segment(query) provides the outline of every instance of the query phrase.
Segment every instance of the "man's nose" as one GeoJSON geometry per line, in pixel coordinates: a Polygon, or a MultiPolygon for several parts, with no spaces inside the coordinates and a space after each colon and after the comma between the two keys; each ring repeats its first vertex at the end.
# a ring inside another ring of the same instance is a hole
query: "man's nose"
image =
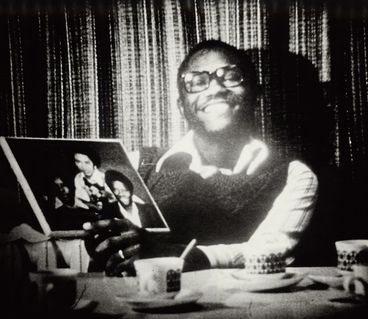
{"type": "Polygon", "coordinates": [[[206,90],[209,95],[213,95],[220,91],[226,90],[225,89],[220,83],[218,78],[214,78],[210,81],[208,89],[206,90]]]}

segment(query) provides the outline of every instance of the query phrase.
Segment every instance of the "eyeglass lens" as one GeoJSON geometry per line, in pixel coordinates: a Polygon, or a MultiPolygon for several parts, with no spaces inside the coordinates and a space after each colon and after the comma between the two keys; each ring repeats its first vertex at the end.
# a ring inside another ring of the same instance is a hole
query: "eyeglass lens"
{"type": "Polygon", "coordinates": [[[216,69],[213,73],[205,72],[190,72],[186,73],[183,77],[184,83],[185,88],[188,93],[197,93],[206,90],[209,86],[212,78],[216,78],[219,83],[226,88],[238,86],[242,83],[243,79],[241,71],[237,66],[227,66],[216,69]]]}

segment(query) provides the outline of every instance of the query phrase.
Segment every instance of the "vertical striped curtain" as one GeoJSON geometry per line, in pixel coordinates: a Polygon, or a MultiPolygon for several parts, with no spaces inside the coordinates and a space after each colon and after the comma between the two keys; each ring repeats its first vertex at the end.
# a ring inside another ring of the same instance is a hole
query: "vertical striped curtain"
{"type": "Polygon", "coordinates": [[[45,48],[45,66],[47,91],[46,92],[46,102],[48,118],[47,128],[49,136],[76,137],[83,138],[99,136],[100,128],[99,122],[100,114],[98,96],[97,56],[96,52],[95,17],[88,2],[82,12],[73,7],[68,10],[64,7],[58,13],[38,12],[39,25],[42,35],[39,45],[45,48]]]}
{"type": "Polygon", "coordinates": [[[287,155],[326,151],[329,162],[339,167],[346,167],[354,173],[367,161],[367,8],[354,6],[341,1],[334,5],[327,1],[292,0],[288,1],[242,0],[116,0],[104,1],[91,0],[82,2],[62,2],[48,7],[35,3],[24,9],[7,7],[1,10],[1,57],[4,62],[0,90],[0,135],[88,138],[116,137],[122,139],[128,150],[133,150],[145,145],[170,146],[186,132],[186,126],[176,106],[176,70],[190,47],[201,40],[217,38],[248,51],[257,67],[261,92],[256,111],[256,120],[262,137],[287,155]],[[304,70],[318,82],[314,86],[304,80],[304,70]],[[329,129],[324,135],[317,128],[318,122],[329,129]],[[317,144],[324,139],[326,144],[317,144]]]}
{"type": "Polygon", "coordinates": [[[367,166],[368,128],[368,90],[368,7],[359,8],[351,8],[341,5],[331,10],[331,18],[338,19],[341,23],[336,23],[331,26],[331,34],[330,38],[331,52],[331,78],[333,93],[331,101],[331,106],[333,111],[335,128],[334,130],[335,156],[337,164],[352,173],[353,178],[361,178],[362,182],[367,175],[362,175],[362,170],[366,170],[367,166]]]}

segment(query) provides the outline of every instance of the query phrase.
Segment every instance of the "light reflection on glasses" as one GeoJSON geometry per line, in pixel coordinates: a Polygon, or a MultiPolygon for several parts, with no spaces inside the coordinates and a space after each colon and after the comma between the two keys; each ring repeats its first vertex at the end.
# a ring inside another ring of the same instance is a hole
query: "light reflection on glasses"
{"type": "Polygon", "coordinates": [[[185,89],[187,93],[198,93],[205,90],[209,88],[210,82],[215,78],[223,87],[228,88],[239,86],[243,81],[243,77],[241,69],[235,65],[226,65],[228,66],[221,67],[212,72],[202,71],[193,71],[185,73],[181,76],[185,89]]]}

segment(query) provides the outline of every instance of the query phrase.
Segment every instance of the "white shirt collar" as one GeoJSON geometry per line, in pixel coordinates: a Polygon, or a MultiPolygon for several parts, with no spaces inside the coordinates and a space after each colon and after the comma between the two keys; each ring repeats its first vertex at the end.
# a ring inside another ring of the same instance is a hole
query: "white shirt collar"
{"type": "Polygon", "coordinates": [[[233,169],[218,168],[212,165],[207,165],[203,164],[197,149],[196,148],[193,140],[194,132],[191,130],[178,142],[163,155],[156,164],[156,172],[160,171],[166,159],[175,154],[182,152],[189,154],[192,158],[192,160],[189,169],[198,174],[204,179],[213,175],[218,171],[225,175],[231,175],[239,173],[246,169],[247,171],[247,176],[253,174],[260,165],[265,161],[269,154],[268,148],[262,141],[252,138],[249,142],[245,144],[238,159],[236,164],[233,169]]]}
{"type": "Polygon", "coordinates": [[[139,215],[139,211],[137,206],[134,201],[133,203],[132,201],[132,211],[130,212],[126,211],[122,205],[118,202],[119,208],[121,213],[124,217],[128,219],[137,226],[139,227],[143,227],[142,226],[139,215]]]}

